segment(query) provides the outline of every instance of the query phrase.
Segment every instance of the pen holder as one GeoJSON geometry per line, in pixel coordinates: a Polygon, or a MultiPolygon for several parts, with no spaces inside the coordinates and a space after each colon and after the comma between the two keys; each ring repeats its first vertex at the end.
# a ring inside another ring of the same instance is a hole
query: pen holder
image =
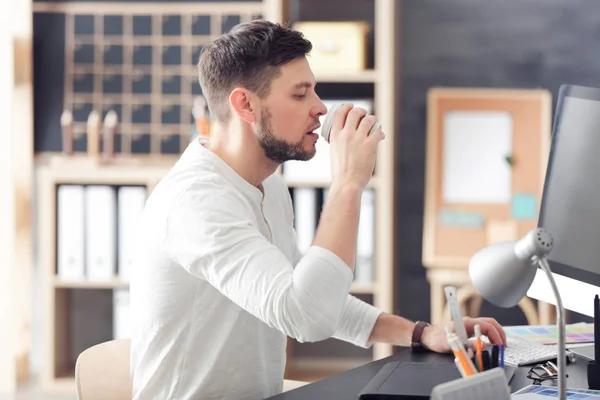
{"type": "Polygon", "coordinates": [[[600,365],[594,361],[590,361],[587,365],[587,373],[588,383],[589,389],[596,390],[600,390],[600,365]]]}
{"type": "Polygon", "coordinates": [[[467,399],[480,399],[482,391],[486,393],[486,398],[497,400],[511,400],[510,388],[503,371],[499,368],[495,368],[488,371],[476,374],[472,376],[451,381],[435,386],[432,391],[430,398],[432,400],[467,399]]]}

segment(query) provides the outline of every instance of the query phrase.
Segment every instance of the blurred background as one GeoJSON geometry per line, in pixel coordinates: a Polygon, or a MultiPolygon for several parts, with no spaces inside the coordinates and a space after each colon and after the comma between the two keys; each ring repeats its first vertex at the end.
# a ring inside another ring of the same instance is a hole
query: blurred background
{"type": "MultiPolygon", "coordinates": [[[[340,100],[353,102],[378,116],[385,132],[373,179],[363,194],[357,263],[352,293],[363,300],[413,320],[440,322],[449,318],[442,289],[445,284],[458,287],[464,314],[492,316],[504,325],[553,324],[553,308],[532,299],[506,310],[487,303],[471,291],[465,272],[473,250],[499,240],[517,238],[536,224],[556,96],[561,84],[599,85],[600,2],[593,0],[443,0],[396,0],[130,1],[56,1],[0,0],[0,186],[0,338],[5,346],[0,358],[0,392],[11,398],[75,398],[74,365],[80,352],[103,341],[128,337],[128,288],[130,232],[147,196],[189,142],[198,136],[211,136],[211,119],[198,84],[195,64],[201,47],[239,23],[258,18],[290,23],[314,43],[309,60],[319,83],[316,90],[329,107],[340,100]],[[467,160],[479,160],[500,179],[476,193],[469,185],[467,160]],[[495,124],[491,118],[465,133],[475,120],[463,112],[494,111],[507,118],[495,124]],[[505,138],[487,143],[474,139],[473,133],[487,130],[505,138]],[[452,136],[450,122],[441,112],[458,112],[458,132],[452,136]],[[511,157],[534,149],[535,162],[529,165],[511,157]],[[485,164],[487,154],[502,158],[485,164]],[[476,196],[492,196],[487,204],[476,196]]],[[[299,244],[304,251],[311,243],[330,180],[327,145],[319,140],[317,156],[308,163],[286,162],[279,171],[287,180],[294,205],[299,244]]],[[[380,344],[364,351],[333,339],[309,345],[289,340],[287,378],[315,380],[391,354],[394,348],[380,344]]],[[[568,322],[587,322],[589,318],[570,312],[568,322]]]]}

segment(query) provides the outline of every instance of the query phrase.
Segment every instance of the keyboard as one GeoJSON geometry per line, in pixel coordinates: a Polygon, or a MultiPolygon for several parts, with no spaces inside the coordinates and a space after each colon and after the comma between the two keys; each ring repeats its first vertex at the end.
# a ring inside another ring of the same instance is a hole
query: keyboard
{"type": "Polygon", "coordinates": [[[555,359],[558,357],[558,349],[557,345],[544,345],[539,343],[511,337],[507,337],[507,342],[508,346],[504,351],[504,360],[505,364],[516,366],[528,365],[555,359]]]}

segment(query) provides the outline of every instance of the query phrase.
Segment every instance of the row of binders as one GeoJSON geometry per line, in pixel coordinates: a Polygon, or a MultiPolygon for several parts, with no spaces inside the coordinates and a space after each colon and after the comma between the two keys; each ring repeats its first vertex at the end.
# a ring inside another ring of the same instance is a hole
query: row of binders
{"type": "MultiPolygon", "coordinates": [[[[357,243],[357,249],[354,282],[362,284],[368,284],[373,282],[375,278],[374,273],[375,218],[375,194],[373,189],[365,189],[362,194],[357,243]]],[[[312,244],[315,236],[321,211],[326,201],[328,190],[305,187],[297,187],[292,190],[292,199],[295,218],[294,222],[299,250],[304,254],[312,244]]]]}
{"type": "Polygon", "coordinates": [[[64,184],[57,187],[57,274],[59,279],[69,281],[107,281],[117,278],[124,281],[129,281],[132,265],[132,255],[137,226],[146,200],[146,188],[141,186],[78,185],[64,184]]]}

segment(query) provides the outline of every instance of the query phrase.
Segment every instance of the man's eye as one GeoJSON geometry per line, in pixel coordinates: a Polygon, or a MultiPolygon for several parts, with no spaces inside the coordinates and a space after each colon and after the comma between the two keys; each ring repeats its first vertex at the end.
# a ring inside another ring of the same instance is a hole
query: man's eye
{"type": "Polygon", "coordinates": [[[306,96],[303,94],[298,94],[294,96],[296,97],[296,98],[300,100],[305,98],[306,96]]]}

